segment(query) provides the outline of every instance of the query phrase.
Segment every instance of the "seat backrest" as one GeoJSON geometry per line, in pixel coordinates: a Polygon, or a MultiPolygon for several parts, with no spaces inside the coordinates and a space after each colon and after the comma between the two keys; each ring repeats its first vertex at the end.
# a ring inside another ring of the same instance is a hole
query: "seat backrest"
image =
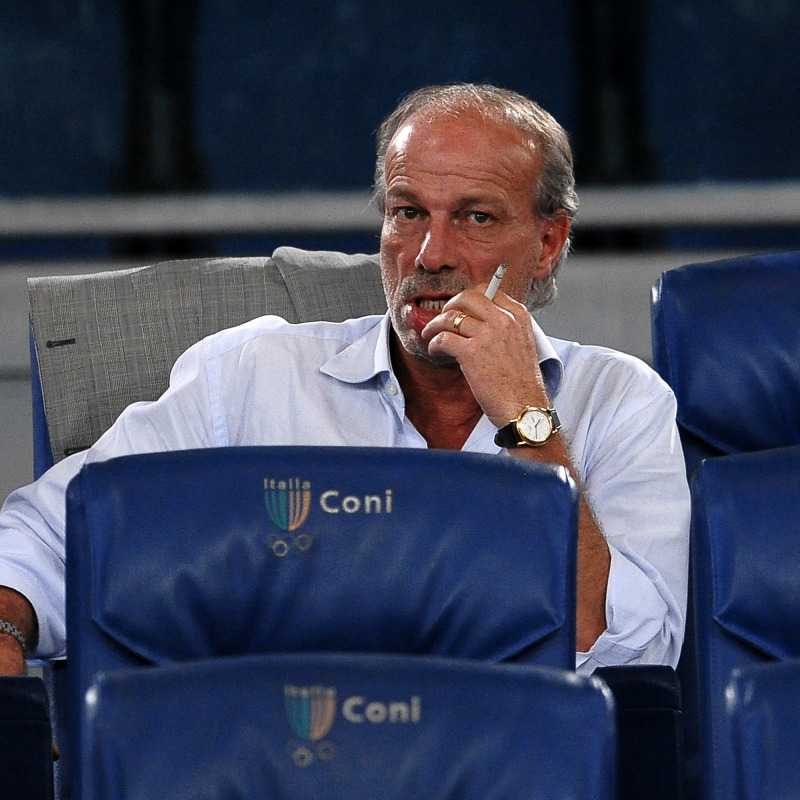
{"type": "Polygon", "coordinates": [[[736,767],[736,794],[730,796],[742,800],[779,800],[796,796],[800,785],[800,740],[797,729],[797,721],[800,717],[800,661],[769,664],[735,671],[727,690],[727,709],[736,767]]]}
{"type": "MultiPolygon", "coordinates": [[[[800,444],[800,328],[795,321],[800,303],[800,252],[785,252],[689,264],[663,273],[652,289],[652,351],[654,367],[676,393],[677,419],[688,474],[691,478],[703,458],[800,444]]],[[[693,612],[690,606],[686,624],[686,637],[677,671],[681,677],[687,757],[685,763],[688,797],[698,794],[702,767],[700,727],[693,612]]],[[[694,582],[694,564],[690,562],[690,589],[694,582]]]]}
{"type": "Polygon", "coordinates": [[[733,796],[734,761],[725,711],[725,690],[733,670],[767,662],[800,658],[800,593],[797,586],[800,573],[800,446],[708,459],[700,465],[693,480],[692,553],[694,564],[693,609],[697,655],[703,786],[705,800],[727,800],[733,796]]]}
{"type": "Polygon", "coordinates": [[[663,273],[653,288],[651,312],[654,367],[677,394],[678,418],[689,474],[693,473],[702,458],[800,444],[800,325],[796,322],[800,305],[800,251],[743,257],[688,265],[663,273]]]}
{"type": "Polygon", "coordinates": [[[61,458],[91,446],[130,402],[156,399],[167,388],[170,369],[181,352],[205,336],[265,314],[277,314],[292,322],[315,320],[339,320],[386,311],[378,257],[281,247],[270,257],[190,259],[165,262],[151,266],[86,275],[33,278],[28,281],[31,319],[34,437],[34,470],[37,477],[61,458]]]}
{"type": "Polygon", "coordinates": [[[609,800],[614,796],[614,740],[613,701],[602,681],[557,670],[425,657],[327,654],[232,658],[165,666],[144,670],[101,674],[87,696],[83,800],[150,798],[181,800],[202,796],[258,800],[265,798],[328,798],[332,800],[407,800],[413,798],[484,800],[535,797],[541,800],[575,797],[609,800]]]}
{"type": "Polygon", "coordinates": [[[47,693],[42,678],[33,676],[0,676],[0,774],[2,782],[2,796],[17,800],[52,800],[54,794],[52,736],[47,693]]]}
{"type": "Polygon", "coordinates": [[[684,753],[682,685],[673,667],[653,664],[647,665],[636,664],[598,667],[593,674],[604,681],[611,691],[615,701],[617,738],[617,800],[675,800],[682,797],[684,753]]]}
{"type": "Polygon", "coordinates": [[[87,465],[70,484],[67,495],[67,602],[69,701],[75,710],[97,671],[239,654],[303,651],[358,651],[427,654],[497,661],[514,660],[574,669],[577,514],[576,487],[563,468],[479,454],[388,448],[233,447],[128,456],[87,465]]]}

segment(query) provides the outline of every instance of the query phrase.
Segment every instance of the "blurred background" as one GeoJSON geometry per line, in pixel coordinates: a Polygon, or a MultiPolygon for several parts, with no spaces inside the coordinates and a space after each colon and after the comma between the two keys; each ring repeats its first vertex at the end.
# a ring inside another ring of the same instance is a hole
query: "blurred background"
{"type": "Polygon", "coordinates": [[[572,138],[582,207],[575,230],[575,254],[563,272],[559,302],[541,318],[548,333],[610,345],[649,359],[649,287],[662,269],[733,253],[800,248],[800,4],[787,0],[537,0],[497,3],[443,0],[414,6],[382,0],[276,3],[269,0],[33,0],[3,4],[0,15],[0,497],[31,476],[26,276],[109,269],[189,256],[266,255],[279,245],[376,252],[379,221],[368,206],[376,125],[404,94],[420,85],[449,81],[487,81],[521,91],[555,114],[572,138]]]}

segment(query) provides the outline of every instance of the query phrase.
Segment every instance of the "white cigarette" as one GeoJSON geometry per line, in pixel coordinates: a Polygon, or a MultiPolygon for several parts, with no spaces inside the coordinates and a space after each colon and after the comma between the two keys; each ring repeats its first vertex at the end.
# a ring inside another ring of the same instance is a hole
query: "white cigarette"
{"type": "Polygon", "coordinates": [[[496,293],[508,268],[508,264],[499,265],[492,278],[484,295],[492,301],[496,293]]]}

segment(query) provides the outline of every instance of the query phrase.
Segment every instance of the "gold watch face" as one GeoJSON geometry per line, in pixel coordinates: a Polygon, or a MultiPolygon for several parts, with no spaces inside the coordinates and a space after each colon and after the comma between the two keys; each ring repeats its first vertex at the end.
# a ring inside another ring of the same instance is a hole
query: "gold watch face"
{"type": "Polygon", "coordinates": [[[517,421],[517,429],[522,439],[533,444],[542,444],[547,441],[552,433],[553,428],[551,418],[549,414],[539,409],[527,409],[517,421]]]}

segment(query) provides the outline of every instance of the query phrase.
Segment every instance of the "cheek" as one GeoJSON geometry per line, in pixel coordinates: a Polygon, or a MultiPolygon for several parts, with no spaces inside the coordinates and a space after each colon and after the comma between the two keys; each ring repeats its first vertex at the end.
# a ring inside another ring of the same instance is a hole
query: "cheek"
{"type": "Polygon", "coordinates": [[[405,276],[412,274],[415,268],[416,251],[407,247],[395,237],[383,235],[381,239],[380,251],[381,259],[381,265],[384,287],[396,289],[405,276]]]}
{"type": "Polygon", "coordinates": [[[502,290],[520,303],[525,304],[534,281],[539,278],[546,277],[547,271],[541,273],[533,260],[534,256],[528,247],[527,253],[521,254],[519,262],[522,268],[507,273],[502,285],[502,290]]]}
{"type": "Polygon", "coordinates": [[[402,240],[398,233],[396,226],[391,218],[384,217],[381,230],[380,239],[380,245],[381,253],[390,253],[395,254],[400,248],[402,244],[402,240]]]}
{"type": "Polygon", "coordinates": [[[511,298],[524,305],[530,291],[532,283],[531,279],[518,278],[517,280],[510,282],[507,287],[504,280],[502,288],[511,298]]]}
{"type": "Polygon", "coordinates": [[[397,291],[400,280],[398,268],[394,255],[389,248],[385,247],[382,241],[380,253],[381,257],[381,275],[384,291],[387,298],[387,302],[391,305],[391,299],[397,291]]]}
{"type": "Polygon", "coordinates": [[[392,253],[395,259],[414,257],[418,252],[425,235],[425,229],[420,223],[414,224],[409,222],[399,223],[391,218],[384,218],[381,231],[381,250],[392,253]]]}
{"type": "Polygon", "coordinates": [[[382,278],[384,293],[386,297],[388,306],[392,306],[392,299],[395,295],[397,291],[397,287],[398,283],[395,277],[387,274],[386,270],[383,270],[382,274],[382,278]]]}

